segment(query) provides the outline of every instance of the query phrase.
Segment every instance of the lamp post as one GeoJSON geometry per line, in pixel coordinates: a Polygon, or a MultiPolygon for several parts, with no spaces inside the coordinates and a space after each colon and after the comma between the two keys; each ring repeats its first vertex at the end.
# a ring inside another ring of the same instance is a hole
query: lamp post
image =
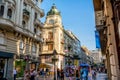
{"type": "Polygon", "coordinates": [[[56,75],[56,65],[55,64],[58,60],[58,58],[56,56],[57,53],[55,49],[53,52],[53,56],[52,61],[54,64],[54,80],[57,80],[56,75]]]}
{"type": "Polygon", "coordinates": [[[70,55],[68,55],[68,61],[67,61],[69,68],[69,75],[70,73],[70,66],[71,60],[70,59],[70,55]]]}

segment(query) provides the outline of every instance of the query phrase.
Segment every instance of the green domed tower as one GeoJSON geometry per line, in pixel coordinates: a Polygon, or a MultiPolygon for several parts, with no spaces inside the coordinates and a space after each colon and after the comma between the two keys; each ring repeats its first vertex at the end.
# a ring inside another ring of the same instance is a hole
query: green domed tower
{"type": "Polygon", "coordinates": [[[45,27],[47,25],[48,28],[48,24],[53,25],[54,24],[55,25],[56,24],[60,26],[62,26],[62,21],[61,17],[60,12],[56,7],[54,3],[51,8],[47,13],[45,24],[46,24],[45,27]]]}
{"type": "Polygon", "coordinates": [[[52,15],[60,15],[60,13],[56,7],[54,3],[52,7],[50,10],[47,14],[47,16],[52,15]]]}

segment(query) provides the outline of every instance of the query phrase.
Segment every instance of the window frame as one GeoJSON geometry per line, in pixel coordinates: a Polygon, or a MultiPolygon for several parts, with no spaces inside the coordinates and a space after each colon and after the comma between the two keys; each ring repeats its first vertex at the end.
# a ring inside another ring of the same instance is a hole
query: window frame
{"type": "Polygon", "coordinates": [[[10,8],[8,8],[7,15],[7,16],[10,20],[12,18],[12,14],[13,10],[10,8]]]}
{"type": "Polygon", "coordinates": [[[24,41],[21,39],[19,43],[19,47],[22,51],[24,48],[24,41]]]}
{"type": "Polygon", "coordinates": [[[0,5],[0,16],[3,16],[4,15],[4,11],[5,9],[4,5],[0,5]]]}
{"type": "Polygon", "coordinates": [[[32,44],[32,53],[36,53],[37,48],[36,44],[32,44]]]}
{"type": "Polygon", "coordinates": [[[52,51],[53,49],[53,44],[48,44],[48,51],[52,51]],[[52,49],[51,47],[52,45],[52,49]]]}

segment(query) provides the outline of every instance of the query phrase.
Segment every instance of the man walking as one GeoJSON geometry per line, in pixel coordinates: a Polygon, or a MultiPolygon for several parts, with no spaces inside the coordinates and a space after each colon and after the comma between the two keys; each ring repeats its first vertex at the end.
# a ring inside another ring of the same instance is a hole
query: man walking
{"type": "Polygon", "coordinates": [[[17,73],[16,69],[13,70],[14,80],[16,80],[17,73]]]}
{"type": "Polygon", "coordinates": [[[88,68],[84,66],[81,72],[81,76],[83,80],[88,80],[88,68]]]}

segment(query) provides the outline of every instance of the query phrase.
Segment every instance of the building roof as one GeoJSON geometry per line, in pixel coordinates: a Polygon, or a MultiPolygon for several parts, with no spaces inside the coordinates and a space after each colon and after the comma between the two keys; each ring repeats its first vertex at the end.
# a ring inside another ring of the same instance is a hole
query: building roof
{"type": "Polygon", "coordinates": [[[54,3],[50,10],[47,14],[47,16],[52,15],[60,15],[60,13],[56,7],[54,3]]]}

